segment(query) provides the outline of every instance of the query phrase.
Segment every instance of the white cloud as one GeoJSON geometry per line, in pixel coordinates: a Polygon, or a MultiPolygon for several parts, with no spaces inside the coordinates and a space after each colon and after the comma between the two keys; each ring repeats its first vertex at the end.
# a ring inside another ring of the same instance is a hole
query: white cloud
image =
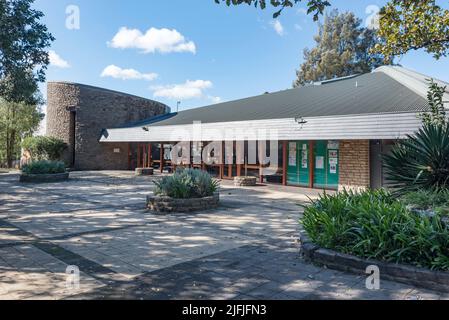
{"type": "Polygon", "coordinates": [[[208,97],[212,102],[212,103],[216,104],[222,102],[222,98],[217,96],[210,96],[208,97]]]}
{"type": "Polygon", "coordinates": [[[49,52],[50,65],[53,66],[60,68],[70,68],[70,64],[65,60],[60,57],[55,51],[51,50],[49,52]]]}
{"type": "Polygon", "coordinates": [[[194,41],[187,41],[183,35],[176,30],[164,28],[160,29],[155,28],[151,28],[144,33],[137,29],[129,29],[123,26],[113,38],[109,45],[114,48],[127,49],[140,49],[145,53],[153,53],[157,52],[161,53],[180,52],[190,52],[194,54],[196,53],[196,47],[194,41]]]}
{"type": "Polygon", "coordinates": [[[154,97],[160,97],[167,98],[177,100],[199,98],[203,97],[203,91],[213,86],[213,82],[206,80],[196,80],[194,81],[188,80],[182,84],[169,85],[161,86],[154,86],[150,88],[154,91],[154,97]]]}
{"type": "Polygon", "coordinates": [[[298,13],[296,14],[301,14],[306,15],[308,14],[307,10],[304,8],[298,8],[296,12],[298,13]]]}
{"type": "Polygon", "coordinates": [[[47,116],[46,111],[47,107],[45,104],[43,107],[42,105],[42,110],[41,110],[44,115],[44,117],[41,121],[39,125],[39,127],[37,131],[32,135],[36,136],[42,136],[46,135],[47,128],[46,124],[47,120],[47,116]]]}
{"type": "Polygon", "coordinates": [[[101,77],[111,77],[116,79],[129,80],[146,80],[151,81],[157,78],[159,74],[153,73],[142,73],[134,69],[123,69],[117,66],[113,65],[108,65],[103,71],[101,75],[101,77]]]}
{"type": "Polygon", "coordinates": [[[301,25],[297,24],[294,25],[294,26],[297,31],[302,31],[303,29],[301,25]]]}
{"type": "Polygon", "coordinates": [[[272,21],[271,24],[274,29],[279,36],[283,36],[284,34],[284,28],[283,26],[279,20],[274,20],[276,21],[272,21]]]}

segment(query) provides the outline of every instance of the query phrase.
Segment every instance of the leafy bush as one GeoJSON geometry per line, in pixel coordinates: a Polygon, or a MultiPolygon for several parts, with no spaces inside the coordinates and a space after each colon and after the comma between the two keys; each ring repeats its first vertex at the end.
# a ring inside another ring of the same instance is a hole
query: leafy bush
{"type": "Polygon", "coordinates": [[[65,164],[62,162],[49,161],[45,160],[40,160],[42,161],[36,161],[32,162],[29,164],[24,165],[22,169],[22,172],[26,174],[50,174],[65,173],[66,171],[65,164]]]}
{"type": "Polygon", "coordinates": [[[400,199],[404,204],[415,209],[422,210],[431,210],[444,215],[449,215],[449,189],[432,189],[430,190],[421,190],[404,194],[400,199]]]}
{"type": "Polygon", "coordinates": [[[33,160],[47,160],[56,161],[61,159],[62,154],[67,147],[66,143],[60,139],[52,137],[40,136],[32,137],[25,138],[22,143],[22,147],[29,152],[33,160]]]}
{"type": "Polygon", "coordinates": [[[431,217],[421,217],[408,210],[404,204],[396,200],[389,192],[381,190],[358,193],[344,191],[335,195],[324,195],[305,209],[304,216],[302,222],[310,238],[318,245],[344,253],[362,257],[396,263],[401,263],[441,270],[449,270],[449,230],[439,216],[431,217]]]}
{"type": "Polygon", "coordinates": [[[164,177],[159,180],[154,182],[156,186],[155,193],[156,195],[167,196],[178,199],[197,198],[201,198],[211,196],[219,189],[219,182],[213,179],[207,172],[191,169],[182,169],[177,171],[171,176],[164,177]]]}
{"type": "Polygon", "coordinates": [[[407,140],[399,141],[390,154],[384,157],[387,176],[387,180],[392,184],[391,186],[397,193],[402,194],[415,191],[422,189],[449,188],[449,124],[444,126],[440,125],[425,124],[418,132],[413,135],[409,135],[407,140]]]}

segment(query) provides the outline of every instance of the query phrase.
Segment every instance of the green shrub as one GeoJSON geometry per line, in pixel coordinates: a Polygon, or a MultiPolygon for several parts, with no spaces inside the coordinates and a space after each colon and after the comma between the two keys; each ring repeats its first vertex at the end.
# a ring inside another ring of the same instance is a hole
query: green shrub
{"type": "Polygon", "coordinates": [[[28,174],[51,174],[64,173],[66,172],[66,168],[64,163],[62,162],[50,161],[44,160],[40,160],[42,161],[35,161],[23,166],[22,171],[23,173],[28,174]]]}
{"type": "Polygon", "coordinates": [[[401,263],[441,270],[449,270],[449,230],[438,215],[434,217],[422,217],[408,210],[404,204],[396,200],[389,192],[381,190],[358,193],[344,191],[335,195],[324,195],[305,209],[304,216],[302,222],[307,233],[314,242],[322,247],[365,258],[374,259],[396,263],[401,263]]]}
{"type": "Polygon", "coordinates": [[[399,200],[406,205],[419,210],[431,210],[445,215],[449,214],[449,189],[431,189],[429,190],[421,190],[413,192],[408,193],[404,195],[399,200]]]}
{"type": "Polygon", "coordinates": [[[57,138],[42,136],[38,136],[34,137],[29,137],[24,139],[22,143],[22,147],[29,152],[33,160],[47,160],[56,161],[61,159],[62,154],[67,147],[67,144],[63,141],[57,138]]]}
{"type": "Polygon", "coordinates": [[[164,177],[159,180],[154,182],[156,186],[155,191],[155,195],[167,196],[178,199],[197,198],[201,198],[211,196],[219,189],[219,183],[210,176],[207,172],[191,169],[182,169],[177,171],[171,176],[164,177]]]}
{"type": "Polygon", "coordinates": [[[449,124],[445,125],[439,125],[425,124],[417,133],[408,136],[408,139],[399,141],[390,154],[385,156],[385,166],[388,180],[397,193],[402,194],[412,191],[417,191],[421,189],[449,188],[449,124]]]}

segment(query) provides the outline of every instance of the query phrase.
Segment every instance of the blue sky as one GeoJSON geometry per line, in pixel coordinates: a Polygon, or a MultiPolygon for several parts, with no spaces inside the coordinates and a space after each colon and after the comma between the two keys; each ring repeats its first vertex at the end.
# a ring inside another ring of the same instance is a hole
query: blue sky
{"type": "MultiPolygon", "coordinates": [[[[168,1],[140,0],[36,0],[35,7],[45,12],[44,21],[56,38],[51,49],[54,53],[52,57],[53,64],[48,68],[47,81],[62,80],[88,84],[125,92],[161,101],[176,109],[176,101],[181,100],[181,110],[210,104],[220,101],[226,101],[290,88],[297,69],[302,61],[303,48],[314,46],[313,36],[318,29],[311,16],[304,15],[305,3],[284,11],[276,23],[272,18],[273,8],[263,11],[248,6],[230,7],[215,4],[213,0],[172,0],[168,1]],[[75,4],[80,10],[80,27],[77,31],[66,28],[66,7],[75,4]]],[[[410,52],[399,61],[404,66],[449,82],[449,58],[443,58],[437,61],[425,52],[410,52]]],[[[333,7],[343,11],[352,11],[365,21],[368,17],[367,8],[373,5],[381,7],[386,1],[364,0],[332,0],[333,7]]],[[[46,86],[42,84],[41,88],[45,96],[46,86]]]]}

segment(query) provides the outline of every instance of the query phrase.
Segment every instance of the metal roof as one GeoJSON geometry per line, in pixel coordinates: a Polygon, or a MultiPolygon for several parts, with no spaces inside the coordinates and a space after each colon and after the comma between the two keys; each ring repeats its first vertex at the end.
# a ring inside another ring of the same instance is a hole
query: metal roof
{"type": "MultiPolygon", "coordinates": [[[[400,67],[382,67],[376,72],[324,82],[313,85],[222,103],[188,110],[173,114],[164,119],[141,121],[138,126],[160,126],[192,124],[195,120],[204,123],[212,123],[290,118],[374,114],[413,112],[421,112],[429,107],[424,95],[407,85],[407,82],[401,81],[401,76],[404,77],[400,67]]],[[[128,124],[129,128],[137,124],[128,124]]]]}

